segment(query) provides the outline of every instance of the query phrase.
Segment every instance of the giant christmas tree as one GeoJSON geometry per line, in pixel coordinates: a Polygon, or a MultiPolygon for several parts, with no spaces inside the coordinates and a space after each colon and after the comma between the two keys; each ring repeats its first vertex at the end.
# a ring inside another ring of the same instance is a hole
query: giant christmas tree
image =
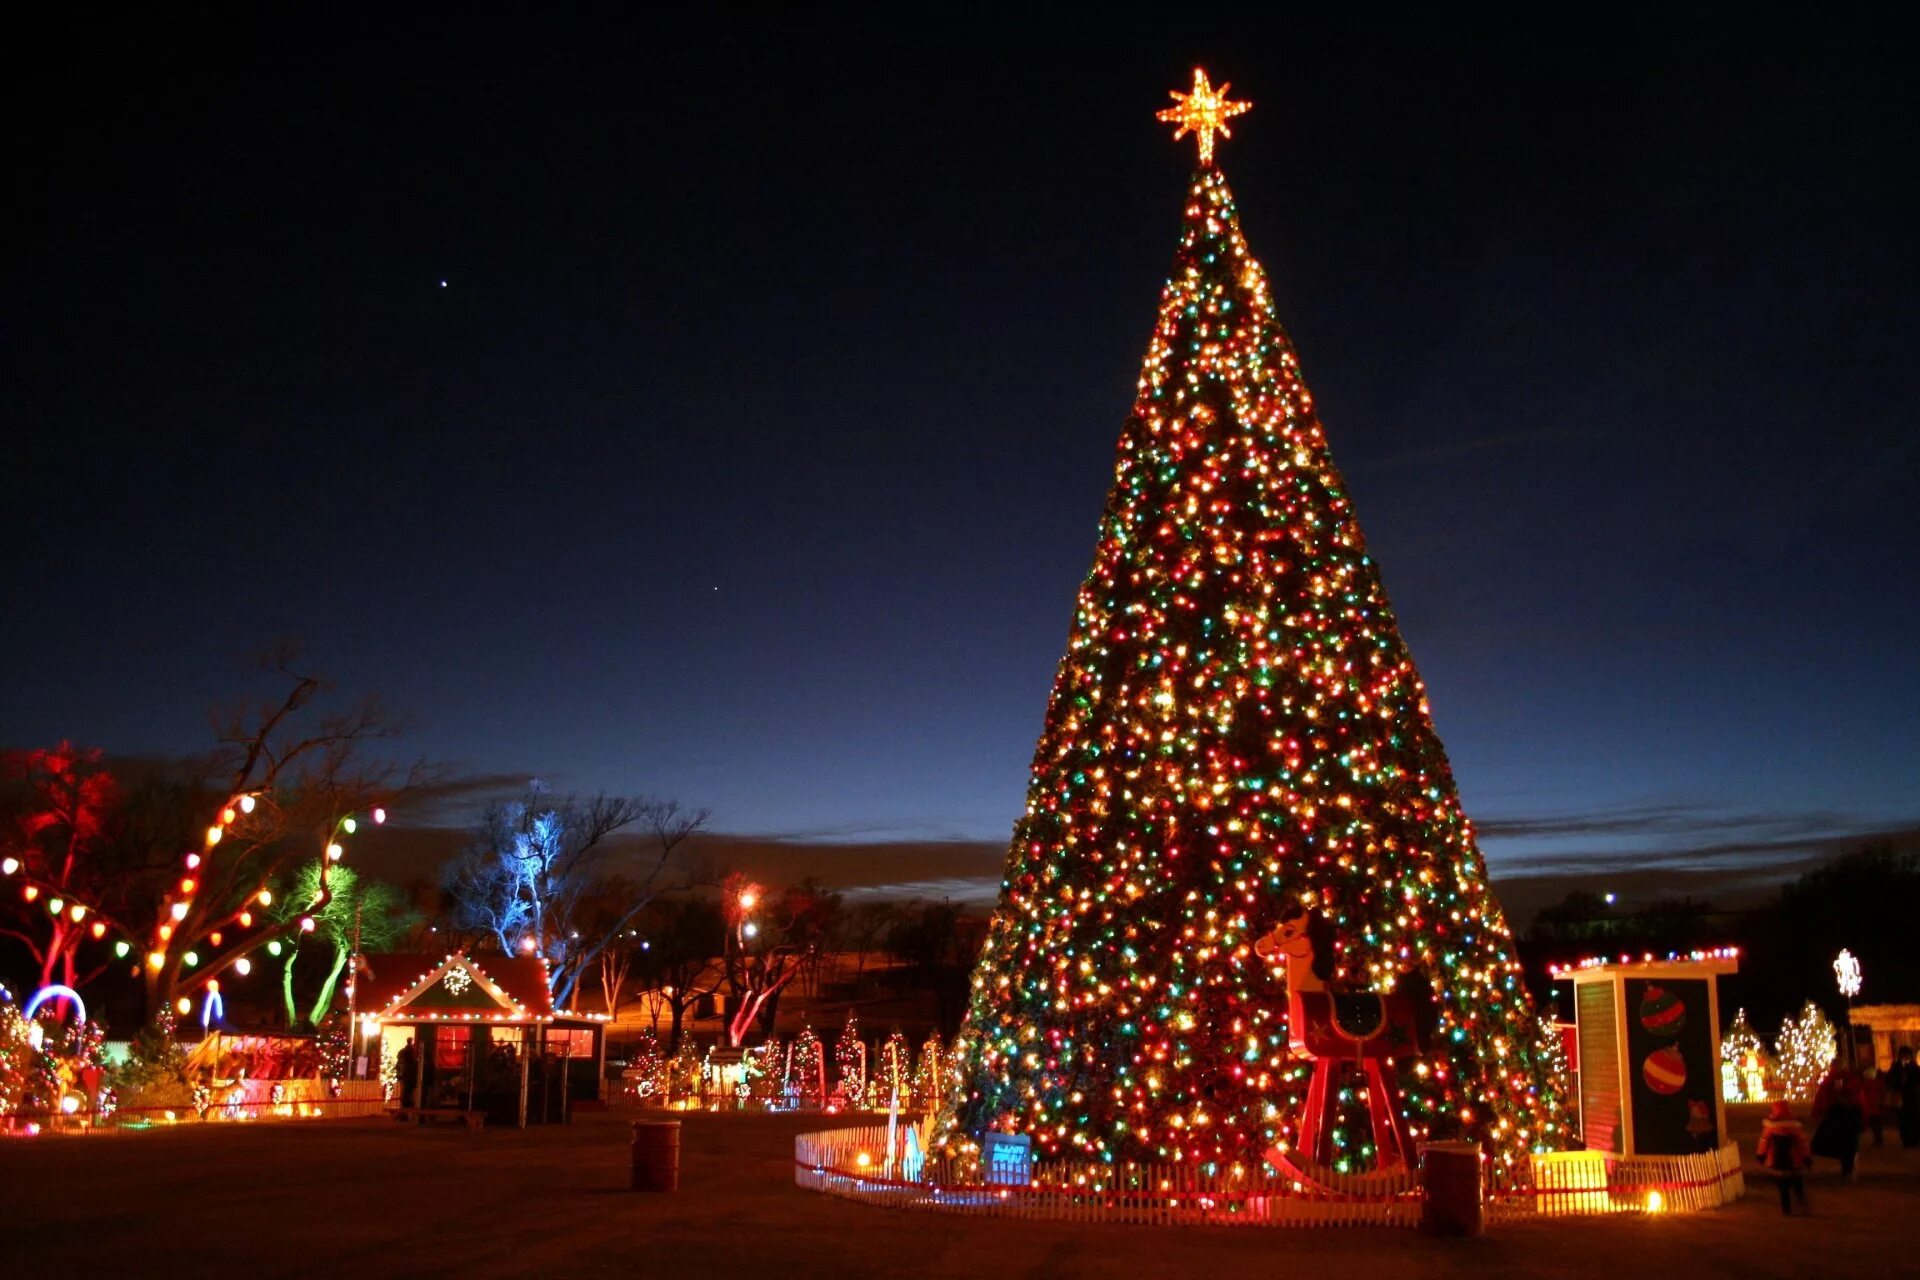
{"type": "MultiPolygon", "coordinates": [[[[1310,908],[1330,940],[1332,988],[1431,987],[1436,1034],[1389,1064],[1412,1140],[1478,1137],[1504,1162],[1569,1140],[1530,1002],[1414,665],[1399,632],[1261,267],[1244,245],[1231,191],[1212,157],[1213,134],[1242,109],[1196,72],[1194,92],[1163,115],[1201,142],[1178,251],[1119,447],[1116,473],[1032,765],[1026,812],[1015,828],[1003,889],[973,985],[956,1094],[940,1117],[941,1139],[967,1149],[988,1129],[1032,1134],[1037,1154],[1257,1168],[1263,1152],[1297,1138],[1310,1068],[1289,1050],[1286,983],[1251,947],[1283,917],[1310,908]]],[[[1375,1158],[1364,1104],[1336,1115],[1333,1163],[1357,1170],[1375,1158]]]]}

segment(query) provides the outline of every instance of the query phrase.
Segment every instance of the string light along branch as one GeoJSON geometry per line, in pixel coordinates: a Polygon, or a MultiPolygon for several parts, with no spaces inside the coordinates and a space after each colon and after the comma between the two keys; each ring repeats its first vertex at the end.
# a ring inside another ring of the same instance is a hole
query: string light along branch
{"type": "Polygon", "coordinates": [[[1231,85],[1223,82],[1216,90],[1210,85],[1204,68],[1195,68],[1192,93],[1169,92],[1178,105],[1158,111],[1157,120],[1177,125],[1174,135],[1175,142],[1191,133],[1197,140],[1200,165],[1209,167],[1213,161],[1213,133],[1232,137],[1225,120],[1249,111],[1251,102],[1230,102],[1226,96],[1231,85]]]}
{"type": "MultiPolygon", "coordinates": [[[[293,922],[295,946],[301,935],[315,932],[315,913],[323,910],[332,897],[328,881],[329,869],[346,855],[345,841],[357,831],[362,817],[349,813],[334,820],[319,854],[319,888],[304,912],[293,922]]],[[[185,994],[206,985],[230,965],[243,977],[252,969],[246,955],[267,939],[253,935],[238,942],[203,965],[191,961],[177,988],[185,994]]],[[[224,922],[247,930],[254,924],[254,907],[266,908],[272,904],[274,894],[264,885],[242,902],[224,922]]],[[[255,809],[251,795],[238,797],[221,812],[221,827],[227,826],[255,809]]],[[[166,938],[162,937],[147,962],[156,969],[167,963],[166,938]]],[[[374,807],[364,815],[377,825],[386,822],[385,807],[374,807]]],[[[223,943],[222,933],[216,930],[207,936],[216,947],[223,943]]],[[[210,851],[219,839],[210,829],[207,846],[210,851]]],[[[189,872],[200,865],[193,855],[189,855],[189,872]]],[[[181,882],[184,890],[193,883],[190,878],[181,882]]]]}

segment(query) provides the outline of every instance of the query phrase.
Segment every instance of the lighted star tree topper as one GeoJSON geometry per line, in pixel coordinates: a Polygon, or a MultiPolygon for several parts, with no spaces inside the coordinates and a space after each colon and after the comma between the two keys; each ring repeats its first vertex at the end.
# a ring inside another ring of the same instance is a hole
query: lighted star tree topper
{"type": "Polygon", "coordinates": [[[1228,101],[1229,83],[1222,83],[1217,90],[1211,87],[1205,69],[1195,68],[1192,93],[1183,94],[1176,90],[1169,93],[1178,105],[1157,112],[1157,119],[1177,125],[1173,138],[1177,141],[1191,132],[1196,138],[1200,163],[1203,167],[1213,164],[1213,134],[1217,132],[1223,137],[1232,137],[1225,121],[1250,109],[1252,103],[1228,101]]]}
{"type": "MultiPolygon", "coordinates": [[[[1030,1134],[1038,1156],[1182,1162],[1247,1173],[1298,1138],[1310,1065],[1290,1049],[1283,973],[1255,955],[1251,943],[1303,908],[1321,923],[1329,988],[1431,990],[1435,1025],[1424,1044],[1389,1059],[1396,1106],[1412,1139],[1481,1138],[1504,1166],[1572,1139],[1516,956],[1413,666],[1261,268],[1242,239],[1233,196],[1212,158],[1212,135],[1241,110],[1196,71],[1194,92],[1161,116],[1201,142],[1177,253],[1118,450],[1117,470],[1032,763],[1027,806],[1015,829],[1001,894],[974,980],[952,1093],[939,1118],[940,1141],[970,1150],[988,1129],[1030,1134]]],[[[1335,1167],[1367,1168],[1377,1156],[1365,1105],[1351,1083],[1331,1099],[1335,1167]]]]}

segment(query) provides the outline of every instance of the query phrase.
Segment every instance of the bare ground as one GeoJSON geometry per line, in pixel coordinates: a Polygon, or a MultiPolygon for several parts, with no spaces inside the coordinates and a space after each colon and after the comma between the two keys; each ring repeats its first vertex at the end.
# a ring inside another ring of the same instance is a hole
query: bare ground
{"type": "Polygon", "coordinates": [[[1711,1214],[1542,1221],[1500,1226],[1479,1240],[1437,1241],[1403,1229],[1173,1230],[978,1219],[866,1207],[799,1190],[792,1184],[792,1135],[824,1124],[820,1117],[685,1116],[681,1192],[668,1196],[628,1192],[628,1131],[622,1118],[598,1113],[567,1127],[472,1134],[367,1120],[200,1126],[108,1137],[0,1142],[0,1275],[36,1274],[51,1266],[67,1276],[523,1276],[879,1277],[901,1275],[997,1280],[1004,1277],[1309,1275],[1602,1277],[1616,1279],[1912,1274],[1920,1258],[1920,1151],[1866,1150],[1857,1183],[1839,1186],[1826,1162],[1811,1183],[1812,1217],[1781,1218],[1771,1187],[1757,1178],[1744,1201],[1711,1214]]]}

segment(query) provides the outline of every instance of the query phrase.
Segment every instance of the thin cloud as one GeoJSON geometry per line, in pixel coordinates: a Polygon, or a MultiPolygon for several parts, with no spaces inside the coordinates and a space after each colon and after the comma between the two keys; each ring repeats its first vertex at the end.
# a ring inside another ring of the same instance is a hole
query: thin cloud
{"type": "Polygon", "coordinates": [[[1859,818],[1828,811],[1734,813],[1675,802],[1602,811],[1493,818],[1475,822],[1476,833],[1487,839],[1559,839],[1586,836],[1627,837],[1670,837],[1709,833],[1748,832],[1756,835],[1817,837],[1846,830],[1861,823],[1859,818]]]}
{"type": "Polygon", "coordinates": [[[1420,449],[1407,450],[1371,459],[1343,469],[1349,474],[1369,474],[1380,471],[1421,464],[1493,450],[1528,446],[1553,441],[1583,440],[1597,438],[1597,432],[1568,428],[1541,428],[1452,441],[1420,449]]]}
{"type": "Polygon", "coordinates": [[[1720,874],[1753,872],[1780,879],[1848,850],[1870,844],[1920,847],[1920,820],[1880,821],[1826,811],[1735,813],[1662,805],[1597,814],[1549,815],[1490,820],[1475,825],[1490,862],[1514,875],[1602,875],[1623,871],[1715,869],[1720,874]],[[1516,842],[1544,842],[1548,847],[1518,848],[1504,847],[1516,842]]]}
{"type": "Polygon", "coordinates": [[[396,808],[409,825],[431,827],[468,825],[489,802],[518,793],[526,788],[530,775],[523,773],[478,773],[433,779],[407,789],[396,808]]]}

